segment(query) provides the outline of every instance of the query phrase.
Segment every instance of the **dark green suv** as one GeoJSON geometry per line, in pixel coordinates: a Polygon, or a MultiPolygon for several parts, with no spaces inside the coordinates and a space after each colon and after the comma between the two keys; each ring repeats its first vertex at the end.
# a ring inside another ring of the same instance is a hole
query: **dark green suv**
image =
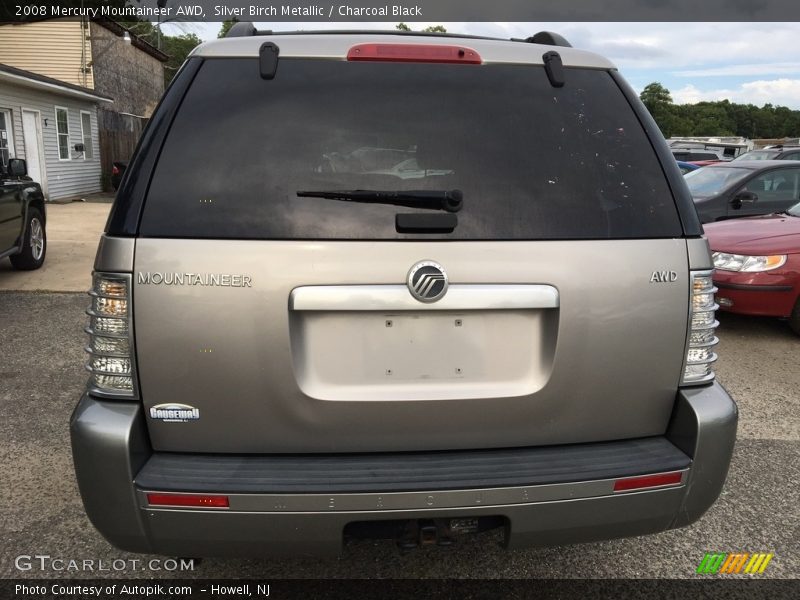
{"type": "Polygon", "coordinates": [[[0,245],[0,258],[9,257],[14,268],[21,270],[37,270],[44,263],[46,252],[45,212],[43,192],[40,185],[32,181],[27,175],[26,161],[21,159],[9,159],[7,164],[0,163],[0,245]]]}

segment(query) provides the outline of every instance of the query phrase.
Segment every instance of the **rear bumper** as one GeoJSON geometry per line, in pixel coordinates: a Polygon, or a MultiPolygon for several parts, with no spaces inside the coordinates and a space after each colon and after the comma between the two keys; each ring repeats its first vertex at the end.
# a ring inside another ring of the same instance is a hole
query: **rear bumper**
{"type": "Polygon", "coordinates": [[[329,476],[285,477],[306,468],[303,457],[287,457],[293,464],[257,457],[200,457],[152,454],[140,404],[105,401],[84,396],[73,414],[71,429],[74,460],[79,487],[90,521],[112,544],[124,550],[185,556],[266,555],[334,555],[340,553],[345,525],[365,521],[500,516],[508,523],[506,538],[509,548],[563,544],[646,534],[686,525],[699,518],[713,503],[723,487],[734,443],[737,419],[736,405],[719,384],[680,391],[670,426],[664,437],[604,444],[486,452],[488,463],[477,453],[411,455],[392,466],[391,458],[364,456],[367,463],[358,471],[358,456],[337,474],[335,464],[320,470],[329,476]],[[224,509],[155,508],[148,505],[147,492],[209,492],[227,494],[231,505],[224,509]],[[680,484],[638,492],[613,492],[616,478],[667,470],[681,473],[680,484]],[[400,464],[419,461],[403,474],[400,464]],[[380,477],[394,469],[398,477],[380,477]],[[497,477],[497,472],[508,472],[508,477],[497,477]]]}

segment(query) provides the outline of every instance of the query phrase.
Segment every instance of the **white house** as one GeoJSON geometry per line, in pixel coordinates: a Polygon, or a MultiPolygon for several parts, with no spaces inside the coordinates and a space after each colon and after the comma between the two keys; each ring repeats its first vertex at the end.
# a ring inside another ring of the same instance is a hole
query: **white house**
{"type": "Polygon", "coordinates": [[[97,105],[112,103],[112,99],[87,88],[0,63],[0,158],[4,163],[11,157],[26,159],[30,176],[41,184],[48,200],[75,198],[102,190],[97,105]]]}

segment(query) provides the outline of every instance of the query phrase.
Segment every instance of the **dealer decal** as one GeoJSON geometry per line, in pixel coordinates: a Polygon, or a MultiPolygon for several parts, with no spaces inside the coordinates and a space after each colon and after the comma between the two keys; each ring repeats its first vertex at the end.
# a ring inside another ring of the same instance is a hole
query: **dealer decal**
{"type": "Polygon", "coordinates": [[[164,422],[186,422],[195,420],[199,420],[200,416],[199,409],[189,405],[174,403],[156,405],[150,408],[149,413],[150,418],[164,422]]]}

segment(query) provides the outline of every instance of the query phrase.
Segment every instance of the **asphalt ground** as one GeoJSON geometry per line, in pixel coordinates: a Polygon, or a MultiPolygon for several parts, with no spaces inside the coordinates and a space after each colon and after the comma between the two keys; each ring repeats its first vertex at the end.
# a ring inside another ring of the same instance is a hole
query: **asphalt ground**
{"type": "MultiPolygon", "coordinates": [[[[340,558],[267,560],[205,559],[180,577],[208,578],[697,578],[695,571],[705,552],[768,552],[776,555],[761,578],[796,578],[800,572],[800,517],[800,339],[782,322],[770,319],[753,319],[721,314],[718,376],[739,404],[740,416],[738,439],[728,479],[720,499],[701,520],[690,527],[649,536],[596,543],[508,552],[499,546],[502,537],[493,532],[465,538],[451,548],[425,547],[403,555],[391,541],[360,541],[346,545],[340,558]]],[[[84,513],[73,475],[67,421],[85,385],[83,315],[89,297],[83,294],[0,292],[0,577],[171,578],[178,574],[164,570],[57,571],[52,569],[19,571],[14,564],[19,555],[48,555],[53,558],[82,561],[149,560],[147,556],[129,554],[113,548],[94,530],[84,513]]]]}

